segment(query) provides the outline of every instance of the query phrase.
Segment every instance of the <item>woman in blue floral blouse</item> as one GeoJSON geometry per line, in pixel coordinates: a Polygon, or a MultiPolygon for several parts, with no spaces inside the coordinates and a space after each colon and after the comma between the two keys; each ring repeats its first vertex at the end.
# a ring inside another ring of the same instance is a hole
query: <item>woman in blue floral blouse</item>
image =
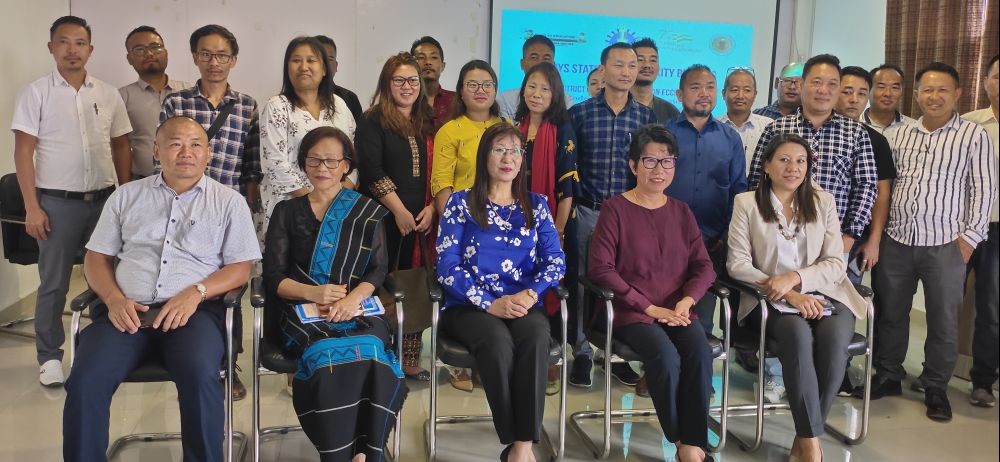
{"type": "Polygon", "coordinates": [[[523,135],[516,127],[504,122],[486,129],[478,148],[475,179],[471,189],[454,193],[448,200],[441,218],[437,244],[437,276],[444,289],[444,306],[441,318],[441,329],[469,349],[475,357],[500,441],[507,445],[500,460],[534,461],[531,444],[539,440],[543,414],[550,327],[539,298],[565,275],[565,258],[545,196],[528,192],[524,162],[523,135]]]}

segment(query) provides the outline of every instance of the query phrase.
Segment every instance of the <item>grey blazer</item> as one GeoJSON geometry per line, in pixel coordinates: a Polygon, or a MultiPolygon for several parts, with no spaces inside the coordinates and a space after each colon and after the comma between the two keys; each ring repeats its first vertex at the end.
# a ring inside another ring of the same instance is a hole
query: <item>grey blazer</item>
{"type": "MultiPolygon", "coordinates": [[[[843,245],[840,226],[834,197],[825,191],[817,190],[818,219],[804,227],[808,265],[798,271],[802,281],[799,293],[818,292],[845,305],[859,318],[865,318],[867,302],[856,290],[846,276],[846,263],[843,258],[843,245]]],[[[727,269],[732,278],[750,284],[777,274],[777,236],[774,223],[765,223],[758,210],[753,191],[738,194],[735,198],[733,214],[729,230],[727,269]]],[[[738,315],[738,320],[742,321],[758,304],[758,300],[748,294],[741,294],[738,315]]]]}

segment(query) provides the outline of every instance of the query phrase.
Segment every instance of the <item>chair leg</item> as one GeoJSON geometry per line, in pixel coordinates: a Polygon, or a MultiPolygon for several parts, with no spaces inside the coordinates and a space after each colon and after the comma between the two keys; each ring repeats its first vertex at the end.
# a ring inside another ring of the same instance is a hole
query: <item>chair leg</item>
{"type": "Polygon", "coordinates": [[[225,412],[225,458],[227,462],[233,462],[233,403],[232,398],[234,365],[232,360],[233,344],[232,334],[233,330],[233,307],[227,307],[226,312],[225,324],[226,330],[226,366],[225,403],[226,407],[225,412]]]}
{"type": "Polygon", "coordinates": [[[430,393],[429,416],[426,430],[427,454],[430,461],[436,460],[436,429],[437,423],[438,379],[437,342],[439,314],[439,307],[436,301],[432,305],[431,348],[431,374],[430,393]]]}
{"type": "Polygon", "coordinates": [[[262,332],[262,309],[254,308],[254,318],[252,354],[252,385],[253,389],[252,394],[252,419],[251,438],[252,462],[259,462],[260,458],[260,428],[261,424],[260,417],[260,366],[261,362],[260,353],[260,343],[262,332]]]}

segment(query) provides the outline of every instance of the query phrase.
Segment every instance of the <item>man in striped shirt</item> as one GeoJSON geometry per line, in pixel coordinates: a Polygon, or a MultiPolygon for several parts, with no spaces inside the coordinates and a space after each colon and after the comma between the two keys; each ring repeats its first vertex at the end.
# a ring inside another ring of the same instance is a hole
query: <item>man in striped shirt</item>
{"type": "Polygon", "coordinates": [[[961,119],[955,110],[961,93],[958,72],[949,65],[935,61],[916,73],[915,97],[924,115],[913,125],[900,125],[889,132],[897,172],[885,234],[880,246],[881,266],[873,276],[879,314],[876,323],[874,360],[877,373],[873,381],[872,398],[900,394],[909,334],[909,312],[918,281],[923,284],[927,322],[923,370],[912,388],[924,390],[928,418],[938,421],[951,421],[952,411],[945,391],[957,361],[957,315],[963,299],[966,264],[976,246],[986,238],[991,207],[996,193],[997,177],[993,143],[980,125],[961,119]]]}

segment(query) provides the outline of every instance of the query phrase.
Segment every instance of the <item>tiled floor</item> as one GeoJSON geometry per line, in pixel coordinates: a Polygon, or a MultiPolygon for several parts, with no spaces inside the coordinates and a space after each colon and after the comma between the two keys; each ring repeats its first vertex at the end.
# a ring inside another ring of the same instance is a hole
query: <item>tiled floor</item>
{"type": "MultiPolygon", "coordinates": [[[[1000,456],[1000,427],[997,409],[976,408],[967,403],[968,383],[955,378],[949,390],[956,418],[949,424],[939,424],[926,419],[921,396],[908,390],[899,398],[886,398],[872,403],[870,438],[860,446],[848,447],[829,437],[822,438],[826,461],[996,461],[1000,456]]],[[[48,462],[61,459],[61,416],[64,391],[46,389],[38,385],[33,343],[29,340],[0,334],[0,461],[48,462]]],[[[126,433],[179,429],[175,387],[171,383],[157,384],[123,384],[112,403],[111,440],[126,433]]],[[[501,448],[490,422],[440,426],[438,434],[438,461],[494,461],[501,448]]],[[[614,426],[611,460],[673,460],[673,448],[664,440],[654,419],[614,426]]],[[[718,461],[786,461],[793,434],[791,417],[787,413],[765,417],[764,446],[754,453],[742,452],[731,438],[718,461]]],[[[428,414],[429,396],[427,384],[410,382],[411,391],[404,407],[401,461],[421,461],[426,459],[423,426],[428,414]]],[[[261,399],[264,426],[296,423],[290,399],[283,391],[284,377],[270,376],[262,378],[261,399]]],[[[301,433],[293,433],[262,444],[262,461],[311,461],[319,458],[301,433]]],[[[441,413],[477,414],[489,412],[481,389],[469,394],[444,385],[439,393],[441,413]]],[[[152,462],[181,459],[178,442],[131,445],[121,452],[116,460],[152,462]]],[[[568,402],[569,412],[602,407],[601,385],[590,390],[569,389],[568,402]]],[[[733,367],[730,402],[750,401],[753,377],[737,367],[733,367]]],[[[922,354],[922,317],[915,316],[907,370],[918,373],[922,354]]],[[[829,422],[842,426],[859,411],[859,401],[837,399],[829,422]]],[[[615,406],[652,407],[648,399],[636,397],[630,389],[614,384],[612,399],[615,406]]],[[[567,428],[566,460],[583,461],[592,459],[579,437],[567,428]]],[[[236,403],[235,429],[247,433],[250,429],[251,405],[248,399],[236,403]]],[[[557,434],[558,399],[551,396],[547,403],[545,426],[554,438],[557,434]]],[[[750,439],[754,417],[734,417],[729,420],[731,430],[750,439]]],[[[586,430],[599,439],[601,430],[600,419],[585,423],[586,430]]],[[[251,371],[249,353],[240,358],[242,370],[251,371]]],[[[545,460],[541,444],[535,449],[539,460],[545,460]]],[[[602,384],[602,375],[595,371],[595,384],[602,384]]],[[[249,315],[245,332],[251,332],[249,315]]],[[[250,379],[247,371],[242,377],[248,384],[250,379]]]]}

